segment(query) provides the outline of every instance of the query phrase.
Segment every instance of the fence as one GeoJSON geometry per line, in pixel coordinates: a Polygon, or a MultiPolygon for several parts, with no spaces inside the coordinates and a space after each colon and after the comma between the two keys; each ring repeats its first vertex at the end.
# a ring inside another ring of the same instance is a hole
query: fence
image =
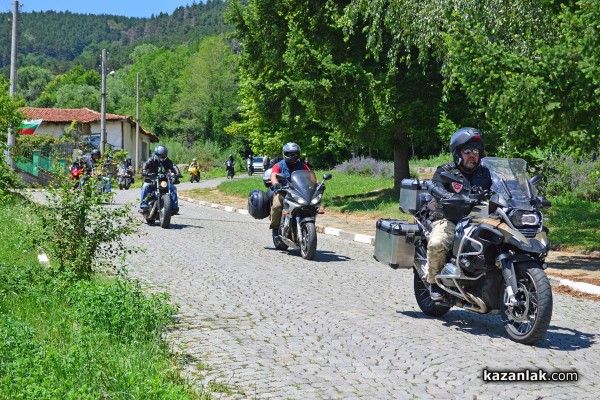
{"type": "Polygon", "coordinates": [[[15,159],[15,164],[17,168],[30,174],[35,176],[39,176],[39,169],[46,171],[56,173],[61,173],[67,171],[68,163],[66,159],[52,159],[40,155],[40,151],[32,151],[32,160],[22,156],[15,159]]]}

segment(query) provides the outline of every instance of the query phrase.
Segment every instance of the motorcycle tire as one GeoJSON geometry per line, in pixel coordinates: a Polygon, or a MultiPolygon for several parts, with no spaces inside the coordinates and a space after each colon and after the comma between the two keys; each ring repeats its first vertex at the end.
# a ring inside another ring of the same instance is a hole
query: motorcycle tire
{"type": "Polygon", "coordinates": [[[300,250],[302,258],[309,260],[313,259],[315,255],[317,246],[317,237],[315,223],[313,222],[307,222],[301,225],[302,239],[300,242],[300,250]]]}
{"type": "Polygon", "coordinates": [[[194,181],[194,176],[192,175],[190,175],[190,183],[193,183],[194,181]]]}
{"type": "Polygon", "coordinates": [[[124,186],[122,183],[119,183],[119,190],[123,190],[124,186]]]}
{"type": "Polygon", "coordinates": [[[506,290],[503,291],[502,319],[505,329],[512,340],[521,344],[532,345],[541,340],[548,329],[551,319],[553,307],[553,298],[550,283],[543,269],[533,261],[515,264],[515,271],[518,287],[518,291],[515,296],[519,302],[524,303],[514,307],[506,306],[506,290]]]}
{"type": "Polygon", "coordinates": [[[429,290],[425,284],[413,268],[414,276],[414,291],[416,300],[418,305],[422,312],[429,316],[434,317],[440,317],[446,314],[450,310],[450,306],[443,305],[438,302],[434,302],[430,297],[429,290]]]}
{"type": "Polygon", "coordinates": [[[172,210],[171,199],[168,193],[161,196],[161,207],[159,210],[159,219],[161,228],[168,229],[170,226],[170,222],[172,214],[172,210]]]}

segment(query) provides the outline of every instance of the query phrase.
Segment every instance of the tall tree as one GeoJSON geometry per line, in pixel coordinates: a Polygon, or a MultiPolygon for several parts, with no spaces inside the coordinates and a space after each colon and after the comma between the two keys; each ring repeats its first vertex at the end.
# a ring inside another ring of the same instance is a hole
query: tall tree
{"type": "Polygon", "coordinates": [[[219,35],[202,40],[197,51],[190,59],[181,77],[181,90],[178,109],[182,127],[185,126],[188,142],[192,142],[197,139],[213,141],[223,148],[229,147],[231,140],[231,136],[225,133],[224,128],[232,122],[237,112],[238,105],[237,92],[237,57],[231,52],[231,44],[219,35]]]}

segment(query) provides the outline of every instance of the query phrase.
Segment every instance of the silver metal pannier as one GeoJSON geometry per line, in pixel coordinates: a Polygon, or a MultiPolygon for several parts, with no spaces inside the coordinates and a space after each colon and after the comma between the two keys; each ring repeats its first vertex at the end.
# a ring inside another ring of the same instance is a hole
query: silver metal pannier
{"type": "Polygon", "coordinates": [[[410,223],[406,220],[390,219],[379,219],[376,224],[375,248],[373,256],[376,260],[393,268],[409,268],[413,266],[414,260],[414,242],[422,235],[417,224],[410,223]]]}

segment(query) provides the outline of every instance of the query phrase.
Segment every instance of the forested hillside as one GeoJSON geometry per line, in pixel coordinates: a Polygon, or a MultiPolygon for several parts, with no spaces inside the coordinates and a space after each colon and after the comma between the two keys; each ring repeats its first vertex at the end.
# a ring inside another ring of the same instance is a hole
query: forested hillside
{"type": "MultiPolygon", "coordinates": [[[[98,58],[102,48],[107,48],[110,54],[112,69],[118,68],[131,62],[128,56],[134,46],[143,43],[151,43],[169,48],[177,45],[196,41],[203,37],[225,33],[228,29],[223,17],[226,4],[221,0],[209,0],[205,2],[177,8],[172,14],[161,14],[148,18],[132,18],[110,15],[92,15],[50,11],[42,12],[20,13],[18,17],[19,32],[18,37],[18,65],[22,67],[32,65],[46,68],[55,73],[64,72],[74,65],[79,64],[87,68],[95,68],[98,64],[98,58]]],[[[0,67],[3,75],[7,77],[10,60],[12,23],[2,23],[0,27],[0,67]]],[[[0,20],[9,22],[12,18],[12,13],[0,13],[0,20]]]]}

